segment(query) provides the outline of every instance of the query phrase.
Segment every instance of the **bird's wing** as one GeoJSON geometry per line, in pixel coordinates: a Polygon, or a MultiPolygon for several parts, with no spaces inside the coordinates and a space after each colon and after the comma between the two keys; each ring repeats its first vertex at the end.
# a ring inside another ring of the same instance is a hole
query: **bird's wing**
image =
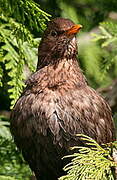
{"type": "Polygon", "coordinates": [[[91,137],[97,141],[99,143],[106,143],[115,140],[114,129],[111,113],[110,107],[108,105],[102,97],[98,95],[96,91],[87,86],[84,88],[75,90],[70,92],[69,96],[65,96],[65,97],[61,99],[61,103],[59,109],[58,107],[58,116],[60,120],[61,118],[61,127],[63,126],[69,134],[73,134],[80,133],[85,134],[91,137]],[[61,110],[59,110],[60,107],[61,110]]]}

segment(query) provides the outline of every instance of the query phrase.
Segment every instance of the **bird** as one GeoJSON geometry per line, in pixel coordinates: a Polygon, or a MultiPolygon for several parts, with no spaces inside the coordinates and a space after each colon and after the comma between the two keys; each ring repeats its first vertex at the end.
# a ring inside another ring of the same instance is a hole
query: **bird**
{"type": "Polygon", "coordinates": [[[82,142],[76,134],[83,134],[89,136],[98,142],[99,144],[111,142],[115,140],[115,130],[111,110],[108,104],[101,95],[97,93],[94,89],[90,87],[80,67],[77,57],[78,52],[76,35],[83,26],[79,24],[75,24],[72,20],[59,17],[48,22],[47,27],[44,33],[38,49],[38,60],[36,72],[33,73],[26,82],[26,86],[21,96],[17,101],[11,113],[10,129],[15,142],[17,146],[22,153],[24,158],[28,163],[31,169],[35,174],[37,180],[56,180],[61,176],[65,174],[63,170],[64,165],[68,162],[61,158],[70,153],[70,147],[77,145],[82,145],[82,142]]]}

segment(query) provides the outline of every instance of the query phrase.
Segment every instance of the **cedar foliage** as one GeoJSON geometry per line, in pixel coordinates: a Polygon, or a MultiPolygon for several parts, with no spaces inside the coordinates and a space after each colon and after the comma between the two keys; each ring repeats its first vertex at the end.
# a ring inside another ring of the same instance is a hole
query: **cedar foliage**
{"type": "Polygon", "coordinates": [[[34,47],[38,48],[37,47],[39,43],[33,36],[31,30],[37,30],[37,32],[44,30],[46,20],[49,20],[48,16],[50,16],[48,14],[41,10],[38,4],[34,3],[34,1],[30,0],[20,0],[16,0],[14,4],[14,0],[1,0],[2,5],[0,9],[1,14],[0,17],[0,41],[1,39],[0,48],[1,46],[0,57],[1,62],[0,71],[0,75],[1,79],[0,84],[1,86],[4,85],[2,82],[5,73],[7,72],[8,77],[7,81],[8,89],[9,96],[12,101],[11,102],[11,109],[20,95],[24,86],[24,81],[25,77],[23,73],[25,65],[33,72],[35,70],[34,63],[35,58],[36,59],[35,54],[34,47]],[[2,68],[4,64],[4,70],[3,72],[2,68]]]}
{"type": "MultiPolygon", "coordinates": [[[[105,52],[107,53],[106,56],[107,58],[105,60],[102,65],[102,71],[103,69],[102,77],[104,77],[107,72],[108,70],[109,72],[109,70],[114,63],[116,69],[117,67],[117,49],[116,51],[117,45],[117,23],[115,22],[109,21],[104,22],[100,23],[99,30],[100,28],[101,33],[99,34],[93,34],[95,42],[96,41],[100,41],[101,43],[101,47],[107,49],[105,50],[109,50],[105,52]]],[[[115,68],[115,72],[117,73],[117,71],[115,68]]]]}
{"type": "Polygon", "coordinates": [[[77,146],[70,149],[77,151],[71,155],[69,155],[63,158],[72,158],[71,162],[64,167],[64,169],[67,173],[68,174],[64,176],[59,179],[60,180],[89,180],[87,179],[94,180],[114,180],[115,178],[114,168],[117,167],[117,163],[115,162],[114,161],[112,157],[113,145],[112,143],[103,145],[103,147],[102,147],[95,141],[91,138],[87,136],[78,134],[80,135],[76,135],[84,142],[85,142],[86,147],[79,147],[77,146]]]}

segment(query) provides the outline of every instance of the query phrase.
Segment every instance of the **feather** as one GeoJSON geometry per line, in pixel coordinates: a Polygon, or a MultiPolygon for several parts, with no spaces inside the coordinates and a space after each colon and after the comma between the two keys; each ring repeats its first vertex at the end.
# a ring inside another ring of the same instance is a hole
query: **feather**
{"type": "Polygon", "coordinates": [[[70,20],[58,18],[49,23],[39,48],[40,52],[39,57],[39,61],[37,71],[30,77],[26,83],[26,88],[17,102],[11,114],[11,132],[14,138],[16,144],[21,151],[25,159],[29,164],[30,167],[35,173],[37,180],[57,180],[57,178],[64,174],[62,169],[66,162],[60,158],[70,153],[70,146],[83,145],[76,134],[84,134],[89,136],[96,140],[100,144],[110,142],[115,140],[115,132],[110,107],[106,102],[97,92],[87,85],[86,79],[81,71],[76,58],[77,49],[75,36],[69,37],[65,34],[65,30],[69,30],[73,24],[70,20]],[[58,34],[55,38],[51,36],[51,31],[52,29],[56,30],[58,34]]]}

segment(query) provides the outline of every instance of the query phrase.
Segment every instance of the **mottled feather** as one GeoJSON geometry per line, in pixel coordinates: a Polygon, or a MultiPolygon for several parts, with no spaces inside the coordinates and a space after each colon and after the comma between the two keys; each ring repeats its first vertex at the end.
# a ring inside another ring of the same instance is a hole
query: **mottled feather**
{"type": "Polygon", "coordinates": [[[69,147],[76,145],[82,145],[82,143],[75,134],[81,133],[89,136],[96,140],[99,144],[103,143],[107,143],[115,140],[115,135],[111,112],[109,105],[105,101],[95,90],[88,86],[85,78],[78,64],[76,56],[77,50],[76,39],[73,37],[68,39],[64,33],[64,31],[69,29],[74,24],[69,20],[58,18],[50,22],[39,47],[39,60],[37,70],[28,80],[26,84],[27,85],[22,95],[17,102],[11,114],[11,130],[16,144],[22,152],[25,159],[29,164],[31,169],[36,173],[37,180],[57,180],[58,177],[64,174],[62,169],[66,162],[60,158],[69,153],[69,147]],[[57,37],[51,37],[50,31],[54,29],[60,32],[57,37]]]}

